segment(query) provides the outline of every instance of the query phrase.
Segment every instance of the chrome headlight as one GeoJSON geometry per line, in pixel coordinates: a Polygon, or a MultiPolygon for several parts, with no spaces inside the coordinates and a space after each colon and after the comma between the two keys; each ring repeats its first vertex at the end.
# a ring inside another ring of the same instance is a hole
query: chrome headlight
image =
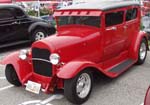
{"type": "Polygon", "coordinates": [[[50,62],[54,65],[55,65],[59,64],[60,60],[60,56],[56,53],[52,54],[51,53],[49,60],[50,58],[50,62]]]}
{"type": "Polygon", "coordinates": [[[23,49],[25,50],[21,50],[19,53],[19,58],[22,60],[26,60],[27,58],[28,52],[30,51],[23,49]]]}

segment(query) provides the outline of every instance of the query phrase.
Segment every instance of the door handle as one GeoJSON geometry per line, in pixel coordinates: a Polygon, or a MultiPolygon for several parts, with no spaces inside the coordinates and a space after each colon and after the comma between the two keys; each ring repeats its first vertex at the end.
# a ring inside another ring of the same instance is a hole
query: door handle
{"type": "Polygon", "coordinates": [[[113,30],[117,30],[117,27],[113,27],[105,29],[108,31],[113,30]]]}
{"type": "Polygon", "coordinates": [[[125,30],[126,28],[127,30],[127,26],[123,26],[125,30]]]}
{"type": "Polygon", "coordinates": [[[12,22],[12,25],[16,24],[20,24],[20,22],[14,21],[16,22],[12,22]]]}

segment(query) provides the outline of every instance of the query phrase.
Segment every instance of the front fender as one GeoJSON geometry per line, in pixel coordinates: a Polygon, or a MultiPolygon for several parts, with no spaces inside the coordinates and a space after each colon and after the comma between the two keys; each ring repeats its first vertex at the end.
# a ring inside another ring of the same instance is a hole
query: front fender
{"type": "Polygon", "coordinates": [[[32,72],[31,66],[27,60],[24,60],[24,61],[19,58],[18,56],[19,52],[15,52],[9,55],[1,61],[1,64],[4,65],[12,65],[16,71],[16,72],[21,83],[23,83],[23,79],[32,72]]]}
{"type": "Polygon", "coordinates": [[[57,74],[58,79],[59,78],[66,79],[70,79],[74,77],[80,72],[85,69],[91,67],[91,68],[95,68],[99,71],[103,72],[104,71],[100,71],[103,69],[99,69],[97,65],[96,67],[96,64],[92,62],[88,61],[72,61],[66,64],[60,68],[59,67],[59,72],[57,74]]]}
{"type": "Polygon", "coordinates": [[[140,31],[137,35],[135,35],[132,41],[129,51],[129,56],[133,59],[137,60],[138,59],[138,55],[140,44],[142,39],[145,38],[147,42],[147,46],[149,50],[148,43],[148,41],[146,33],[144,31],[140,31]]]}

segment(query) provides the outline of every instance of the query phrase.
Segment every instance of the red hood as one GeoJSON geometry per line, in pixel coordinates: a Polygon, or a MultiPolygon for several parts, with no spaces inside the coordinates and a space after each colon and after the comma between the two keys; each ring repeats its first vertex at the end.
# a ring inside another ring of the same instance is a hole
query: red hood
{"type": "Polygon", "coordinates": [[[72,25],[74,26],[68,25],[70,26],[64,26],[58,29],[58,35],[61,36],[75,36],[82,37],[89,36],[89,35],[94,33],[100,30],[98,29],[100,28],[90,27],[92,26],[88,26],[74,25],[76,26],[72,25]]]}
{"type": "Polygon", "coordinates": [[[57,50],[64,47],[73,45],[74,44],[84,42],[86,39],[86,41],[93,36],[95,36],[92,34],[99,34],[99,29],[95,28],[97,29],[93,28],[95,29],[87,28],[67,28],[67,30],[63,28],[61,28],[57,34],[51,36],[44,39],[40,41],[35,42],[32,46],[39,46],[42,47],[43,48],[42,45],[49,46],[49,49],[51,49],[51,51],[57,50]]]}

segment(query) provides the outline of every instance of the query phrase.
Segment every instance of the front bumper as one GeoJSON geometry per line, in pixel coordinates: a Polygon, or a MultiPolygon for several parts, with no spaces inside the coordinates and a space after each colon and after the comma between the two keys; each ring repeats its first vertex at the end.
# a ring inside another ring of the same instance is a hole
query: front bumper
{"type": "Polygon", "coordinates": [[[56,88],[60,88],[63,86],[61,85],[60,87],[60,81],[56,76],[50,77],[43,76],[35,73],[33,72],[31,73],[30,74],[25,77],[27,78],[24,78],[23,83],[24,87],[26,85],[28,81],[31,81],[41,84],[41,90],[46,93],[53,93],[55,89],[56,88]]]}

